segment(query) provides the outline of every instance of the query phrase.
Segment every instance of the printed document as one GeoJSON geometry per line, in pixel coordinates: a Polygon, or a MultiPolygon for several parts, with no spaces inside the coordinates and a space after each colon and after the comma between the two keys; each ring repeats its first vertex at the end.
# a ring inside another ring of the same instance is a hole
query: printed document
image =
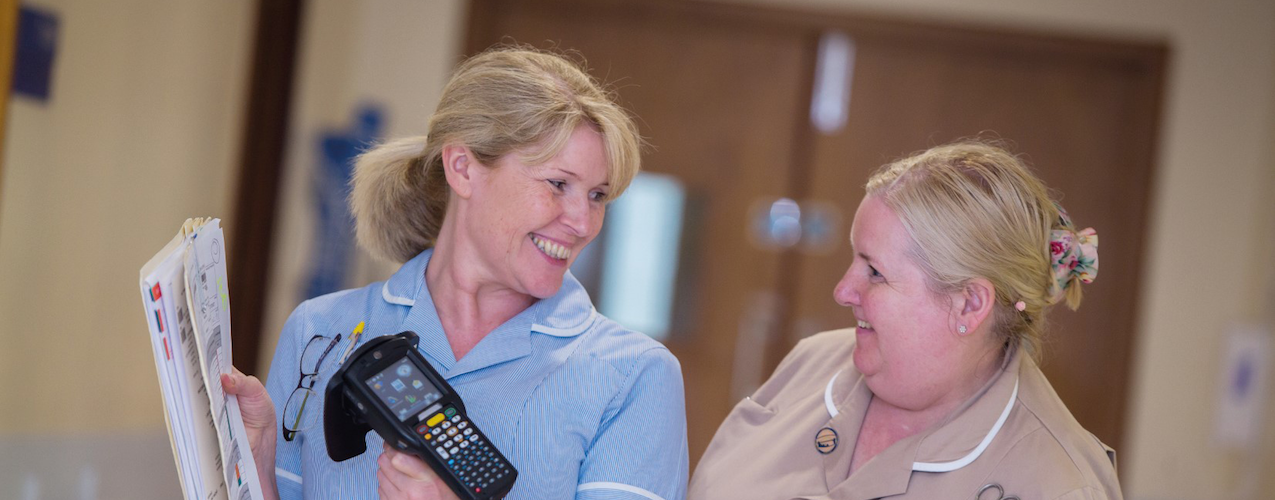
{"type": "Polygon", "coordinates": [[[223,393],[219,375],[232,371],[230,317],[225,258],[224,236],[218,219],[188,219],[176,236],[141,269],[140,282],[176,465],[185,500],[261,500],[262,493],[255,463],[249,447],[236,397],[223,393]]]}

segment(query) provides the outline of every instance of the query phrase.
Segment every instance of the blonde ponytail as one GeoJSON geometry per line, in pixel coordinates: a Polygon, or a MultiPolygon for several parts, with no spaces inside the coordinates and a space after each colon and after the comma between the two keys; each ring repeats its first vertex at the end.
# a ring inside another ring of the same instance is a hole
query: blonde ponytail
{"type": "Polygon", "coordinates": [[[397,262],[404,262],[433,245],[445,215],[450,191],[445,179],[440,162],[435,162],[435,168],[429,168],[424,153],[426,138],[422,136],[399,139],[380,145],[360,155],[355,164],[350,197],[351,210],[356,222],[356,233],[359,244],[375,256],[397,262]]]}

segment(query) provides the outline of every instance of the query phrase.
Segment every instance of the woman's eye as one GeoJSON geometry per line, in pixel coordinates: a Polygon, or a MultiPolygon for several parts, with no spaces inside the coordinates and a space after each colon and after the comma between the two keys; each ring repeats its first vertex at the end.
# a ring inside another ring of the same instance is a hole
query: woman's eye
{"type": "Polygon", "coordinates": [[[881,278],[883,277],[876,268],[870,265],[868,267],[870,277],[875,278],[881,278]]]}
{"type": "Polygon", "coordinates": [[[590,193],[590,198],[592,201],[599,202],[605,201],[607,197],[606,193],[598,191],[590,193]]]}
{"type": "Polygon", "coordinates": [[[557,180],[548,180],[547,182],[551,185],[558,190],[563,190],[566,184],[565,181],[557,180]]]}

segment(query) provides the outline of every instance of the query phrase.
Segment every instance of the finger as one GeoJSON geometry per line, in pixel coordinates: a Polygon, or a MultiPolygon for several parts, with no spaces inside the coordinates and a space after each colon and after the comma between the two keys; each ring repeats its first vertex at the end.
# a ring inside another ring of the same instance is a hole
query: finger
{"type": "Polygon", "coordinates": [[[436,475],[430,467],[417,457],[402,453],[397,453],[390,457],[393,467],[403,474],[417,481],[427,481],[431,482],[436,479],[436,475]]]}
{"type": "Polygon", "coordinates": [[[383,443],[383,452],[382,457],[385,461],[385,465],[387,469],[393,469],[415,481],[426,481],[435,477],[434,473],[425,463],[415,456],[401,452],[385,443],[383,443]]]}
{"type": "Polygon", "coordinates": [[[413,493],[422,494],[427,498],[441,500],[460,500],[428,465],[417,456],[401,452],[386,444],[382,446],[385,451],[378,459],[378,466],[384,470],[384,477],[393,487],[404,494],[409,496],[413,493]]]}
{"type": "Polygon", "coordinates": [[[383,454],[378,459],[378,478],[384,488],[391,493],[397,493],[405,497],[410,495],[414,491],[418,491],[423,487],[429,486],[403,474],[394,467],[391,462],[391,455],[387,454],[383,454]]]}
{"type": "Polygon", "coordinates": [[[378,469],[377,473],[379,498],[383,499],[391,499],[400,498],[403,496],[401,491],[388,477],[384,469],[378,469]]]}

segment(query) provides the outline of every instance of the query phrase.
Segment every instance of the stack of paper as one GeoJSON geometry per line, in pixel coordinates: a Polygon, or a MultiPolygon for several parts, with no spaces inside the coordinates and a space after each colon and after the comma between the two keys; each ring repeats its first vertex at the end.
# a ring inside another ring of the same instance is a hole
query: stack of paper
{"type": "Polygon", "coordinates": [[[184,495],[187,500],[229,499],[261,500],[262,493],[256,467],[246,437],[237,398],[223,393],[219,374],[231,372],[230,314],[226,272],[224,238],[218,219],[188,219],[176,236],[140,270],[140,283],[174,455],[184,495]]]}

